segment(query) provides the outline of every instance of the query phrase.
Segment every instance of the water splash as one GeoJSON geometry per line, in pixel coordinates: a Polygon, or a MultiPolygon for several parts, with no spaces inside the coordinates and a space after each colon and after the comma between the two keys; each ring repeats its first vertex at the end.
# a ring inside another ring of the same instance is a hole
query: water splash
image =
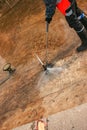
{"type": "Polygon", "coordinates": [[[47,73],[50,74],[56,74],[54,75],[58,74],[57,75],[63,71],[63,67],[52,67],[54,68],[47,67],[47,73]]]}
{"type": "Polygon", "coordinates": [[[48,83],[54,81],[52,80],[58,77],[58,74],[59,76],[61,72],[62,73],[64,69],[65,68],[59,67],[51,67],[53,68],[47,67],[47,70],[40,73],[40,77],[37,85],[38,88],[43,87],[48,83]]]}
{"type": "Polygon", "coordinates": [[[52,83],[53,85],[53,80],[57,78],[59,77],[57,76],[60,76],[62,72],[64,72],[67,68],[68,70],[70,66],[77,60],[79,56],[77,55],[78,54],[74,55],[71,57],[67,59],[63,60],[60,61],[59,64],[56,65],[52,67],[47,66],[47,70],[40,73],[38,82],[37,87],[39,88],[43,87],[42,88],[46,86],[48,84],[49,86],[49,82],[51,84],[52,83]]]}

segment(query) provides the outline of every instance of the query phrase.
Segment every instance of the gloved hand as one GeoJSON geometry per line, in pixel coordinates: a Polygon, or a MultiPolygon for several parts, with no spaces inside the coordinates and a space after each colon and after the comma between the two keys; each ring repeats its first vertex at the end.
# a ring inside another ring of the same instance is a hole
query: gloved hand
{"type": "Polygon", "coordinates": [[[46,17],[45,21],[47,21],[50,25],[50,23],[52,19],[53,18],[46,17]]]}

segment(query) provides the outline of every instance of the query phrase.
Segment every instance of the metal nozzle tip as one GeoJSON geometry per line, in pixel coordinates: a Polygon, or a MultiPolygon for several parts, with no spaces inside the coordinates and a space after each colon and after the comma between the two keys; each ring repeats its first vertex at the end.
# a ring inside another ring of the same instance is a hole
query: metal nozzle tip
{"type": "Polygon", "coordinates": [[[45,72],[47,69],[47,68],[44,64],[43,67],[45,72]]]}

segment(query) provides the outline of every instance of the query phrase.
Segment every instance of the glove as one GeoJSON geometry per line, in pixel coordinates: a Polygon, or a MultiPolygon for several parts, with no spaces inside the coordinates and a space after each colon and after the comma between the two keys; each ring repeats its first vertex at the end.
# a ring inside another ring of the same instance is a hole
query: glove
{"type": "Polygon", "coordinates": [[[52,19],[53,18],[50,18],[46,17],[45,21],[47,21],[50,25],[50,23],[52,19]]]}

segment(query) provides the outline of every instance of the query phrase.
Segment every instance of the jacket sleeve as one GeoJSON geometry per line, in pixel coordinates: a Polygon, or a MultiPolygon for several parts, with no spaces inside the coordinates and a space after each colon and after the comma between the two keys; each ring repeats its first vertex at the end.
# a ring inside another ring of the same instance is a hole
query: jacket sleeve
{"type": "Polygon", "coordinates": [[[57,0],[44,0],[44,1],[46,8],[46,12],[45,13],[46,17],[51,18],[52,18],[53,14],[54,15],[56,8],[56,4],[57,0]]]}

